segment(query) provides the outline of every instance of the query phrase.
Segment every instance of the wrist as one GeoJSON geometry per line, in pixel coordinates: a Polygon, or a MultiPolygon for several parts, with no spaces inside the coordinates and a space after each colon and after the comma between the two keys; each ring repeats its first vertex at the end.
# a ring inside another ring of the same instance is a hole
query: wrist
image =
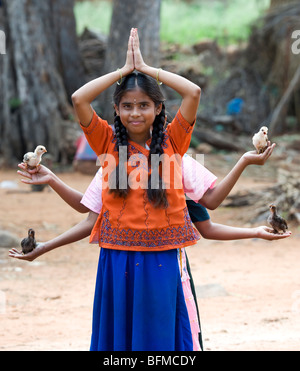
{"type": "Polygon", "coordinates": [[[253,229],[254,234],[253,238],[257,238],[262,239],[263,237],[262,228],[260,227],[256,227],[254,228],[253,229]]]}
{"type": "Polygon", "coordinates": [[[244,155],[240,158],[239,162],[240,164],[243,169],[244,170],[248,165],[249,167],[250,163],[248,159],[247,159],[245,155],[244,155]]]}
{"type": "Polygon", "coordinates": [[[123,67],[117,70],[117,71],[119,74],[119,80],[120,82],[122,78],[123,79],[126,76],[133,72],[134,69],[130,68],[126,66],[123,66],[123,67]]]}
{"type": "Polygon", "coordinates": [[[150,67],[145,63],[142,64],[136,68],[138,71],[144,74],[146,74],[150,75],[149,70],[150,67]]]}
{"type": "Polygon", "coordinates": [[[54,189],[56,184],[58,183],[58,179],[60,179],[51,171],[49,174],[49,178],[48,182],[47,182],[50,187],[54,189]]]}
{"type": "Polygon", "coordinates": [[[41,251],[40,249],[41,254],[40,255],[46,254],[47,253],[53,250],[54,248],[55,250],[55,246],[52,242],[52,240],[45,242],[41,244],[41,251]]]}

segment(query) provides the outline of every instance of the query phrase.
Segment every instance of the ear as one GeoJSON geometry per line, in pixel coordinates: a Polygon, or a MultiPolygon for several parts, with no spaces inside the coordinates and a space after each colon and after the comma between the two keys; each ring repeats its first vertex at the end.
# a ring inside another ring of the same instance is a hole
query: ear
{"type": "Polygon", "coordinates": [[[116,113],[117,113],[118,116],[120,116],[119,110],[117,105],[115,104],[114,103],[114,108],[116,113]]]}
{"type": "Polygon", "coordinates": [[[156,113],[157,117],[161,112],[162,110],[162,103],[160,103],[156,108],[156,113]]]}

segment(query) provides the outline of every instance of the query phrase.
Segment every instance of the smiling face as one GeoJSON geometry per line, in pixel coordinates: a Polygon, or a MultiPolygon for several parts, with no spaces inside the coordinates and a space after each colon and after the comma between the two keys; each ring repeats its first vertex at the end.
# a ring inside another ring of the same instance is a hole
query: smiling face
{"type": "Polygon", "coordinates": [[[127,91],[122,97],[118,106],[115,104],[115,109],[117,114],[120,118],[122,123],[127,130],[128,135],[130,140],[137,141],[147,141],[151,136],[151,128],[154,121],[157,115],[161,113],[162,106],[161,104],[157,106],[155,104],[148,95],[138,88],[127,91]]]}

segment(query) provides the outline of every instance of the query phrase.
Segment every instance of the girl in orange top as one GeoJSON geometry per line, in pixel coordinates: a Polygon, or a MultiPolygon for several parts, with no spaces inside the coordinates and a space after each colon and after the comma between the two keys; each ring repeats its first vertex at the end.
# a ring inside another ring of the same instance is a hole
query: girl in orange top
{"type": "Polygon", "coordinates": [[[97,238],[101,247],[95,296],[91,350],[193,350],[191,331],[186,306],[184,299],[177,259],[177,248],[194,244],[199,239],[199,235],[192,225],[187,209],[182,185],[178,187],[178,180],[182,180],[181,166],[171,166],[173,174],[167,179],[161,167],[156,171],[152,164],[159,156],[164,155],[165,160],[176,157],[179,161],[188,149],[199,103],[201,91],[199,87],[181,76],[145,65],[141,54],[137,29],[132,29],[129,39],[126,62],[123,68],[99,78],[85,85],[72,95],[73,103],[87,139],[95,153],[102,158],[105,185],[102,194],[103,207],[90,238],[97,238]],[[106,89],[117,82],[114,98],[115,118],[115,131],[93,111],[91,102],[106,89]],[[174,120],[165,129],[165,113],[164,98],[159,87],[159,81],[176,90],[182,97],[182,103],[174,120]],[[103,154],[109,155],[103,160],[103,154]]]}

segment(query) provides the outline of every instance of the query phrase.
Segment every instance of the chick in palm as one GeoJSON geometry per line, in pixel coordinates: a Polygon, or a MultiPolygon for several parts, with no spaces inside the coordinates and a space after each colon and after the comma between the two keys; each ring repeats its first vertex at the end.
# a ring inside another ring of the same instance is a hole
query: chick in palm
{"type": "Polygon", "coordinates": [[[29,229],[28,232],[28,236],[21,241],[22,253],[25,255],[33,251],[36,247],[35,232],[33,229],[29,229]]]}
{"type": "Polygon", "coordinates": [[[268,222],[273,229],[274,229],[274,233],[279,233],[279,234],[283,233],[284,234],[288,230],[288,226],[286,221],[284,218],[277,214],[277,207],[273,204],[269,206],[271,212],[268,218],[268,222]]]}
{"type": "Polygon", "coordinates": [[[264,126],[259,130],[259,132],[254,135],[252,139],[253,144],[256,149],[258,154],[264,153],[265,151],[268,147],[268,128],[264,126]]]}
{"type": "Polygon", "coordinates": [[[47,152],[46,148],[44,146],[40,145],[38,146],[37,146],[34,152],[29,152],[25,154],[23,158],[23,162],[26,164],[26,168],[29,168],[31,171],[39,166],[42,159],[42,155],[47,152]]]}

